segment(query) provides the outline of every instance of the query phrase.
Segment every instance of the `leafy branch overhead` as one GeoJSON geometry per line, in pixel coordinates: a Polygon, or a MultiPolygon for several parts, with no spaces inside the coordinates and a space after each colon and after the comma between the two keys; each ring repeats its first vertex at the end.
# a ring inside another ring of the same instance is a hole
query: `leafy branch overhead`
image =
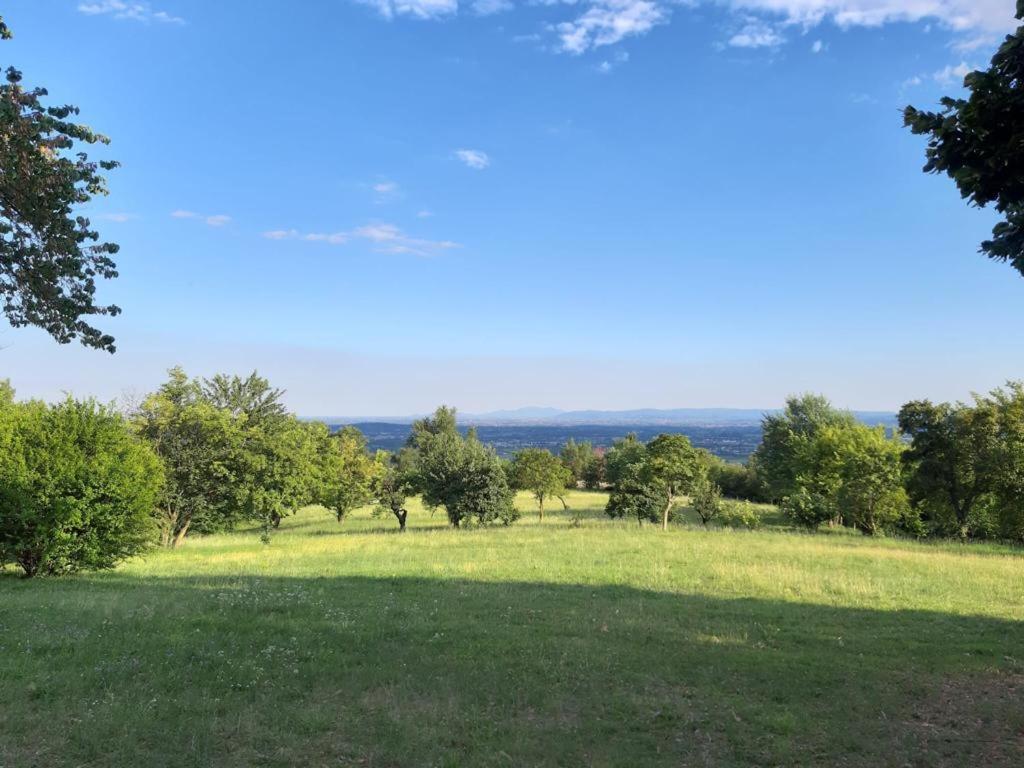
{"type": "MultiPolygon", "coordinates": [[[[89,324],[91,316],[119,314],[119,307],[96,302],[97,279],[113,279],[118,275],[112,256],[118,252],[118,244],[100,241],[100,234],[91,227],[89,219],[76,213],[76,208],[108,192],[102,172],[118,167],[117,161],[91,161],[80,145],[108,144],[110,139],[71,119],[80,112],[75,106],[44,106],[40,100],[48,94],[44,88],[25,88],[21,72],[10,66],[0,90],[0,299],[4,313],[13,327],[38,326],[63,344],[76,340],[89,347],[115,352],[114,338],[89,324]]],[[[9,39],[12,33],[0,17],[0,39],[9,39]]]]}
{"type": "MultiPolygon", "coordinates": [[[[924,171],[930,173],[944,173],[954,180],[962,196],[978,207],[992,205],[1004,218],[994,227],[992,239],[982,242],[980,251],[993,259],[1008,263],[1024,275],[1024,27],[1019,27],[1000,47],[987,70],[970,72],[964,79],[964,86],[971,93],[968,99],[942,98],[939,112],[922,111],[908,105],[904,112],[904,123],[914,134],[929,136],[924,171]]],[[[1024,19],[1024,0],[1017,0],[1017,19],[1024,19]]]]}

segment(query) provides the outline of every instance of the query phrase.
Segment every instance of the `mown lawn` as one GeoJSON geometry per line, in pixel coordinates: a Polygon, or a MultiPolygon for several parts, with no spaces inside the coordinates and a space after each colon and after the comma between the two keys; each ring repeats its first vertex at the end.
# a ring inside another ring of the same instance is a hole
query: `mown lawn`
{"type": "Polygon", "coordinates": [[[199,539],[103,574],[30,581],[0,574],[0,767],[63,766],[875,766],[1024,766],[1024,557],[1020,550],[776,532],[705,531],[680,525],[669,532],[603,519],[604,496],[579,492],[569,502],[585,512],[582,528],[570,528],[565,513],[548,513],[542,526],[530,512],[515,527],[454,531],[416,506],[410,516],[411,531],[398,536],[393,521],[361,511],[340,526],[322,510],[309,509],[286,521],[269,547],[250,532],[199,539]]]}

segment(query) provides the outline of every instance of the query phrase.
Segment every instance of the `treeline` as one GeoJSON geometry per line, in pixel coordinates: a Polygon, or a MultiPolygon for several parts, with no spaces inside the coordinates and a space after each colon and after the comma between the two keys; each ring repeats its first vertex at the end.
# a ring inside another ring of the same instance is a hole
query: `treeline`
{"type": "Polygon", "coordinates": [[[392,515],[403,532],[407,526],[409,497],[420,496],[429,510],[443,510],[451,526],[513,524],[520,516],[513,503],[516,489],[531,492],[542,520],[546,506],[556,500],[566,509],[567,488],[607,489],[607,515],[667,526],[688,508],[702,522],[748,527],[761,525],[761,502],[774,502],[795,526],[847,526],[865,533],[1024,541],[1024,384],[1012,383],[968,404],[907,403],[899,413],[899,432],[866,426],[817,395],[788,398],[784,412],[764,417],[762,443],[746,465],[731,464],[692,446],[686,436],[661,434],[645,444],[629,434],[605,450],[570,439],[557,456],[545,449],[527,448],[505,462],[471,430],[464,437],[456,427],[456,410],[444,407],[414,423],[401,451],[369,453],[364,436],[352,427],[332,434],[322,423],[301,421],[283,406],[282,393],[256,374],[193,379],[176,367],[158,390],[130,408],[116,409],[93,401],[17,402],[11,385],[0,381],[0,565],[15,563],[29,576],[109,567],[154,545],[177,546],[191,533],[212,533],[249,525],[267,542],[284,517],[307,505],[321,505],[340,522],[355,508],[374,503],[374,515],[392,515]]]}

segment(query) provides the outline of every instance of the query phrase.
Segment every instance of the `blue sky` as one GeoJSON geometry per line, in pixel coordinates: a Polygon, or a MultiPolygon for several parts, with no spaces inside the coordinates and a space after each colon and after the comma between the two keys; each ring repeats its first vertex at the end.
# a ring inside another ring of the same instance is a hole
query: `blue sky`
{"type": "Polygon", "coordinates": [[[722,406],[773,407],[789,392],[820,390],[843,406],[888,409],[915,397],[955,399],[1024,375],[1024,279],[975,253],[995,220],[990,212],[968,209],[948,179],[922,175],[924,142],[901,127],[902,105],[930,106],[958,88],[965,68],[984,65],[1012,21],[1012,0],[584,0],[575,3],[431,0],[208,2],[201,0],[11,0],[3,7],[16,39],[0,47],[0,63],[22,68],[28,83],[48,86],[53,101],[79,104],[83,121],[114,139],[106,154],[124,163],[110,178],[111,194],[88,209],[104,236],[121,244],[121,278],[102,287],[102,299],[121,305],[124,315],[101,323],[120,343],[116,356],[53,343],[43,332],[0,326],[0,370],[25,396],[94,395],[108,399],[153,388],[176,362],[197,374],[258,369],[288,391],[290,405],[304,415],[380,415],[422,412],[443,401],[471,411],[534,405],[579,408],[722,406]]]}

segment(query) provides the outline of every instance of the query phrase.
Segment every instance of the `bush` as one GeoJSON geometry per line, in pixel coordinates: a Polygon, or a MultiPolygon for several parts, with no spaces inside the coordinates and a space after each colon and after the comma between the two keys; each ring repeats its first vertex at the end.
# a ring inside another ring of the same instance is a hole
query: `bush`
{"type": "Polygon", "coordinates": [[[161,465],[151,449],[134,436],[120,415],[92,401],[77,402],[70,399],[52,407],[39,402],[0,405],[0,550],[29,576],[108,568],[144,549],[153,539],[152,513],[162,485],[161,465]]]}
{"type": "Polygon", "coordinates": [[[756,502],[769,502],[767,490],[755,470],[747,465],[735,464],[718,460],[711,463],[709,469],[710,479],[721,488],[723,496],[728,498],[746,500],[756,502]]]}
{"type": "Polygon", "coordinates": [[[760,528],[763,523],[761,510],[749,501],[741,501],[727,500],[723,502],[719,520],[721,524],[728,527],[754,529],[760,528]]]}
{"type": "Polygon", "coordinates": [[[721,489],[706,476],[702,473],[694,483],[691,499],[692,508],[699,518],[702,524],[706,527],[710,521],[716,518],[721,514],[723,507],[721,489]]]}

